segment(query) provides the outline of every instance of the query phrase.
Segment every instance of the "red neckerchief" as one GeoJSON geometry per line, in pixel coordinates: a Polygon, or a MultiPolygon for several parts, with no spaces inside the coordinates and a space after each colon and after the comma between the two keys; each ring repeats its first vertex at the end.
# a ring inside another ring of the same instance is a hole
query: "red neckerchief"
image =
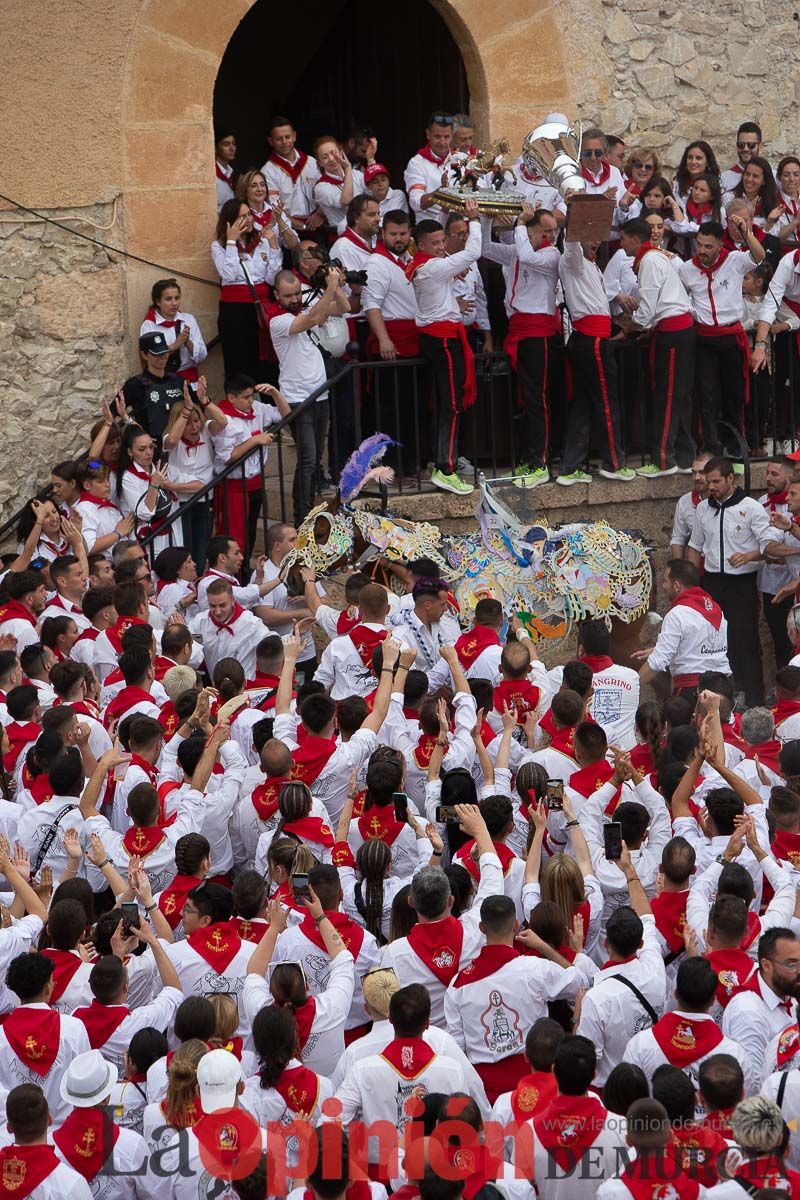
{"type": "Polygon", "coordinates": [[[722,248],[714,263],[709,267],[704,267],[696,255],[693,256],[691,260],[693,264],[698,270],[710,280],[715,272],[723,265],[728,256],[729,251],[724,248],[722,248]]]}
{"type": "Polygon", "coordinates": [[[61,1163],[52,1146],[43,1144],[29,1145],[12,1144],[0,1150],[0,1199],[5,1200],[24,1200],[44,1182],[61,1163]]]}
{"type": "Polygon", "coordinates": [[[583,1096],[557,1095],[550,1105],[538,1113],[533,1119],[533,1127],[537,1137],[548,1154],[563,1171],[574,1170],[586,1150],[596,1141],[603,1129],[607,1113],[606,1109],[597,1097],[588,1094],[583,1096]]]}
{"type": "Polygon", "coordinates": [[[686,607],[699,614],[712,625],[715,630],[719,630],[723,616],[723,612],[717,603],[701,587],[697,586],[685,589],[672,603],[671,608],[686,607]]]}
{"type": "Polygon", "coordinates": [[[792,833],[780,830],[776,834],[771,844],[771,849],[774,856],[778,860],[790,863],[792,867],[800,870],[800,833],[792,833]]]}
{"type": "Polygon", "coordinates": [[[748,744],[744,747],[744,758],[751,761],[757,756],[760,763],[778,775],[782,775],[779,759],[779,754],[784,744],[779,740],[774,738],[757,745],[748,744]]]}
{"type": "Polygon", "coordinates": [[[326,848],[332,848],[335,841],[333,834],[329,826],[319,817],[308,816],[283,824],[282,832],[294,834],[302,841],[312,841],[326,848]]]}
{"type": "Polygon", "coordinates": [[[163,890],[159,898],[159,909],[174,932],[182,918],[183,908],[189,892],[202,884],[202,879],[194,875],[177,874],[167,888],[163,890]]]}
{"type": "Polygon", "coordinates": [[[394,804],[390,803],[385,805],[373,805],[358,818],[358,831],[364,841],[380,840],[391,846],[406,826],[405,822],[398,821],[395,817],[394,804]]]}
{"type": "Polygon", "coordinates": [[[472,983],[479,982],[494,974],[504,966],[520,957],[519,951],[506,945],[486,945],[466,968],[459,972],[453,981],[453,987],[460,988],[472,983]]]}
{"type": "Polygon", "coordinates": [[[698,205],[693,200],[689,199],[686,204],[686,213],[690,220],[700,225],[703,223],[704,218],[713,219],[713,205],[709,203],[698,205]]]}
{"type": "Polygon", "coordinates": [[[414,1079],[422,1073],[437,1055],[431,1046],[420,1037],[395,1037],[385,1048],[379,1056],[406,1080],[414,1079]]]}
{"type": "Polygon", "coordinates": [[[298,1040],[301,1050],[304,1048],[310,1036],[316,1015],[316,1002],[314,997],[309,996],[303,1004],[296,1008],[289,1007],[289,1011],[293,1013],[296,1021],[298,1033],[298,1040]]]}
{"type": "MultiPolygon", "coordinates": [[[[600,761],[578,770],[570,776],[569,787],[577,791],[587,799],[611,779],[614,773],[614,768],[603,758],[600,761]]],[[[606,815],[611,815],[616,809],[622,790],[620,785],[604,809],[606,815]]]]}
{"type": "Polygon", "coordinates": [[[517,725],[524,725],[526,716],[536,710],[541,694],[539,688],[527,680],[502,680],[500,684],[494,688],[493,697],[493,706],[495,711],[502,715],[507,707],[515,707],[517,714],[517,725]]]}
{"type": "Polygon", "coordinates": [[[744,950],[748,950],[759,937],[761,933],[761,922],[759,916],[754,912],[750,910],[747,915],[747,930],[740,943],[740,949],[744,950]]]}
{"type": "MultiPolygon", "coordinates": [[[[455,857],[459,865],[463,866],[476,880],[480,880],[480,870],[478,865],[471,856],[471,851],[475,844],[474,838],[463,845],[457,852],[455,857]]],[[[504,844],[493,840],[493,848],[500,860],[504,877],[508,872],[511,864],[518,857],[504,844]]]]}
{"type": "Polygon", "coordinates": [[[3,1030],[14,1053],[26,1067],[41,1076],[47,1075],[54,1064],[58,1052],[60,1040],[60,1016],[56,1011],[20,1006],[10,1013],[3,1023],[3,1030]]]}
{"type": "MultiPolygon", "coordinates": [[[[365,929],[353,921],[342,912],[325,910],[325,914],[343,941],[347,950],[351,953],[355,962],[358,958],[363,944],[365,929]]],[[[313,917],[308,911],[299,928],[301,933],[319,949],[327,954],[325,943],[313,917]]]]}
{"type": "Polygon", "coordinates": [[[721,1007],[725,1008],[735,992],[746,984],[756,969],[754,961],[747,952],[739,948],[708,951],[704,955],[711,964],[718,978],[716,997],[721,1007]]]}
{"type": "Polygon", "coordinates": [[[278,802],[280,791],[285,783],[290,782],[291,776],[281,776],[270,778],[254,789],[251,795],[251,800],[259,820],[268,821],[274,816],[278,809],[278,802]]]}
{"type": "Polygon", "coordinates": [[[569,726],[556,729],[551,709],[547,709],[539,723],[540,729],[547,734],[550,740],[550,746],[574,760],[574,750],[573,739],[575,726],[569,726]]]}
{"type": "Polygon", "coordinates": [[[220,622],[209,612],[211,623],[215,626],[218,636],[222,631],[226,631],[232,634],[234,633],[234,625],[245,610],[238,602],[234,601],[233,609],[228,621],[220,622]]]}
{"type": "MultiPolygon", "coordinates": [[[[789,717],[800,713],[800,701],[781,698],[775,704],[772,708],[776,728],[789,717]]],[[[7,733],[10,727],[7,727],[7,733]]]]}
{"type": "Polygon", "coordinates": [[[4,766],[7,772],[11,772],[15,769],[18,760],[25,747],[36,741],[42,731],[40,726],[33,722],[27,722],[23,724],[13,721],[6,727],[5,731],[9,741],[10,749],[4,756],[4,766]]]}
{"type": "Polygon", "coordinates": [[[361,618],[360,613],[357,607],[351,607],[342,611],[338,616],[336,628],[338,637],[344,635],[350,632],[360,623],[361,618]]]}
{"type": "MultiPolygon", "coordinates": [[[[160,1102],[159,1109],[165,1121],[175,1129],[181,1129],[194,1128],[205,1115],[202,1109],[198,1093],[184,1108],[182,1112],[170,1112],[165,1099],[160,1102]]],[[[175,1052],[171,1052],[167,1057],[167,1065],[168,1067],[175,1052]]],[[[230,1115],[227,1111],[226,1117],[230,1115]]]]}
{"type": "Polygon", "coordinates": [[[233,167],[229,168],[227,174],[225,169],[219,162],[215,160],[215,174],[217,179],[228,184],[230,187],[230,181],[233,174],[233,167]]]}
{"type": "Polygon", "coordinates": [[[93,999],[89,1006],[76,1009],[72,1015],[82,1021],[86,1028],[91,1048],[96,1050],[102,1048],[125,1019],[131,1013],[126,1005],[104,1005],[93,999]]]}
{"type": "Polygon", "coordinates": [[[146,858],[158,848],[165,839],[164,831],[159,825],[147,827],[130,827],[122,838],[122,845],[130,857],[146,858]]]}
{"type": "Polygon", "coordinates": [[[57,607],[70,614],[78,614],[82,615],[82,609],[70,601],[65,604],[64,599],[58,592],[50,602],[49,607],[57,607]]]}
{"type": "Polygon", "coordinates": [[[381,256],[385,258],[398,268],[405,273],[409,260],[407,250],[402,257],[398,257],[391,251],[386,246],[384,242],[379,240],[376,245],[373,253],[381,256]]]}
{"type": "Polygon", "coordinates": [[[464,931],[460,921],[451,916],[436,921],[424,923],[419,922],[412,928],[407,936],[408,945],[445,988],[457,972],[463,943],[464,931]]]}
{"type": "Polygon", "coordinates": [[[719,1109],[705,1115],[700,1123],[703,1126],[711,1129],[718,1133],[727,1140],[731,1141],[735,1141],[730,1122],[736,1106],[719,1109]]]}
{"type": "Polygon", "coordinates": [[[241,939],[233,927],[233,922],[217,922],[197,930],[186,939],[191,948],[218,974],[223,974],[241,947],[241,939]]]}
{"type": "Polygon", "coordinates": [[[41,952],[54,963],[54,970],[51,977],[54,984],[53,991],[50,998],[49,1003],[54,1004],[62,997],[72,979],[82,964],[82,960],[79,956],[68,951],[59,950],[54,948],[47,948],[41,952]]]}
{"type": "Polygon", "coordinates": [[[372,671],[372,660],[374,651],[388,636],[388,630],[384,629],[378,630],[373,630],[362,624],[358,624],[347,634],[365,669],[372,671]]]}
{"type": "Polygon", "coordinates": [[[471,667],[482,652],[491,646],[498,646],[502,644],[497,632],[483,625],[475,625],[472,629],[462,634],[455,643],[455,649],[461,665],[465,671],[471,667]]]}
{"type": "Polygon", "coordinates": [[[597,180],[585,165],[581,167],[581,174],[583,178],[593,186],[600,187],[608,182],[611,172],[610,164],[603,162],[601,166],[601,171],[597,180]]]}
{"type": "Polygon", "coordinates": [[[693,507],[696,508],[702,500],[703,498],[700,493],[699,493],[694,490],[691,490],[690,494],[693,507]]]}
{"type": "Polygon", "coordinates": [[[429,144],[426,144],[416,153],[427,161],[439,166],[443,166],[448,156],[439,157],[434,154],[429,144]]]}
{"type": "Polygon", "coordinates": [[[296,151],[297,158],[294,164],[273,151],[269,156],[267,161],[276,165],[286,173],[295,185],[300,176],[304,168],[308,161],[308,155],[300,151],[296,151]]]}
{"type": "Polygon", "coordinates": [[[683,1068],[711,1054],[723,1039],[722,1032],[712,1020],[694,1019],[671,1012],[664,1015],[651,1029],[657,1044],[669,1062],[673,1065],[683,1068]]]}
{"type": "Polygon", "coordinates": [[[86,492],[81,492],[77,503],[87,502],[99,508],[108,508],[117,509],[116,505],[108,499],[102,499],[94,496],[86,492]]]}
{"type": "MultiPolygon", "coordinates": [[[[345,1200],[371,1200],[371,1188],[369,1179],[359,1179],[350,1183],[345,1192],[345,1200]]],[[[393,1199],[411,1200],[419,1194],[414,1185],[407,1184],[393,1193],[393,1199]],[[405,1193],[400,1197],[400,1192],[405,1193]]],[[[314,1194],[311,1189],[305,1188],[302,1200],[315,1200],[314,1194]]]]}
{"type": "Polygon", "coordinates": [[[264,211],[261,213],[256,212],[254,209],[250,208],[250,212],[254,226],[258,229],[259,233],[262,233],[265,227],[270,223],[272,216],[272,211],[270,207],[265,205],[264,211]]]}
{"type": "Polygon", "coordinates": [[[514,1118],[518,1125],[530,1119],[549,1105],[556,1095],[556,1083],[552,1072],[535,1071],[522,1077],[515,1088],[510,1094],[510,1104],[514,1118]]]}
{"type": "MultiPolygon", "coordinates": [[[[258,921],[258,923],[242,917],[235,917],[234,920],[239,937],[243,941],[247,941],[253,944],[259,944],[269,927],[269,923],[265,921],[258,921]]],[[[237,1057],[241,1058],[241,1053],[237,1053],[237,1057]]],[[[238,1042],[242,1039],[236,1039],[238,1042]]]]}
{"type": "Polygon", "coordinates": [[[647,743],[638,743],[630,752],[631,763],[637,771],[644,775],[650,775],[654,770],[654,765],[651,746],[647,743]]]}
{"type": "Polygon", "coordinates": [[[79,635],[77,642],[85,640],[94,642],[98,638],[101,631],[94,626],[90,626],[79,635]]]}
{"type": "Polygon", "coordinates": [[[287,1067],[273,1086],[280,1095],[289,1109],[300,1117],[309,1118],[316,1108],[319,1096],[320,1081],[315,1072],[306,1066],[300,1065],[294,1067],[287,1067]]]}
{"type": "Polygon", "coordinates": [[[157,767],[146,760],[141,755],[134,753],[131,757],[129,764],[129,769],[132,767],[137,767],[147,776],[148,780],[153,786],[157,786],[158,772],[157,767]]]}
{"type": "Polygon", "coordinates": [[[36,618],[30,609],[20,601],[11,599],[0,607],[0,624],[4,623],[13,619],[23,620],[27,622],[36,629],[37,623],[36,618]]]}
{"type": "Polygon", "coordinates": [[[593,674],[606,670],[614,665],[614,661],[609,655],[584,655],[580,655],[580,661],[589,666],[593,674]]]}
{"type": "MultiPolygon", "coordinates": [[[[37,806],[47,802],[53,798],[54,793],[47,774],[42,774],[31,780],[30,783],[25,785],[37,806]]],[[[23,767],[23,784],[24,782],[24,776],[27,771],[27,767],[23,767]]]]}
{"type": "Polygon", "coordinates": [[[782,491],[771,495],[768,492],[762,499],[762,505],[769,511],[773,513],[777,511],[778,506],[786,503],[788,495],[788,488],[782,491]]]}
{"type": "Polygon", "coordinates": [[[182,436],[180,440],[182,445],[183,445],[187,448],[187,452],[191,452],[196,449],[205,444],[203,439],[199,438],[195,441],[191,441],[184,436],[182,436]]]}
{"type": "Polygon", "coordinates": [[[171,738],[175,733],[179,725],[179,718],[172,701],[168,700],[160,707],[159,717],[159,721],[163,728],[167,738],[171,738]]]}
{"type": "Polygon", "coordinates": [[[291,778],[304,783],[310,786],[317,779],[338,747],[335,738],[323,738],[306,732],[300,747],[292,752],[293,766],[291,772],[291,778]]]}
{"type": "Polygon", "coordinates": [[[755,1186],[756,1190],[769,1189],[776,1189],[788,1192],[792,1200],[800,1199],[800,1174],[785,1167],[777,1155],[772,1154],[753,1159],[747,1159],[734,1171],[734,1179],[741,1179],[755,1186]]]}
{"type": "Polygon", "coordinates": [[[405,275],[410,284],[412,282],[417,271],[435,256],[418,251],[410,260],[405,267],[405,275]]]}
{"type": "Polygon", "coordinates": [[[106,635],[114,648],[118,654],[122,653],[122,648],[121,637],[127,629],[135,625],[143,625],[148,624],[148,622],[136,616],[124,616],[118,618],[114,625],[106,631],[106,635]]]}
{"type": "Polygon", "coordinates": [[[99,709],[92,701],[85,699],[80,701],[70,702],[70,706],[76,714],[89,717],[95,720],[99,719],[99,709]]]}
{"type": "Polygon", "coordinates": [[[624,1168],[619,1178],[635,1200],[653,1200],[657,1197],[670,1195],[681,1200],[697,1200],[701,1184],[697,1180],[691,1179],[683,1172],[677,1172],[674,1154],[667,1150],[655,1154],[649,1153],[640,1155],[631,1163],[624,1168]]]}
{"type": "Polygon", "coordinates": [[[633,271],[638,277],[639,267],[643,258],[648,252],[656,250],[651,241],[647,240],[641,244],[633,259],[632,268],[633,271]]]}
{"type": "Polygon", "coordinates": [[[96,1177],[113,1151],[121,1130],[102,1108],[74,1108],[62,1125],[53,1134],[53,1141],[71,1167],[90,1182],[96,1177]]]}
{"type": "Polygon", "coordinates": [[[122,718],[131,708],[140,703],[145,702],[153,703],[153,699],[150,693],[137,685],[130,685],[122,689],[109,703],[106,707],[103,719],[103,724],[107,730],[115,718],[122,718]]]}
{"type": "Polygon", "coordinates": [[[145,316],[145,320],[158,324],[160,328],[176,328],[181,322],[175,319],[171,320],[165,319],[158,311],[155,306],[151,306],[148,310],[145,316]]]}
{"type": "Polygon", "coordinates": [[[219,402],[218,406],[225,415],[232,418],[250,421],[255,420],[256,414],[252,405],[246,410],[242,410],[235,407],[231,401],[226,398],[219,402]]]}
{"type": "Polygon", "coordinates": [[[657,929],[668,946],[671,953],[675,953],[684,949],[683,933],[686,925],[686,907],[689,893],[688,889],[678,892],[663,891],[651,900],[651,907],[657,929]]]}
{"type": "Polygon", "coordinates": [[[319,183],[326,183],[331,184],[342,189],[344,180],[343,177],[337,177],[323,171],[320,175],[317,181],[319,183]]]}
{"type": "Polygon", "coordinates": [[[781,1032],[778,1040],[776,1058],[777,1070],[788,1069],[800,1051],[800,1036],[797,1020],[781,1032]]]}
{"type": "Polygon", "coordinates": [[[277,689],[280,682],[280,677],[276,675],[264,673],[257,670],[256,671],[253,679],[247,681],[245,685],[246,690],[256,690],[262,688],[277,689]]]}
{"type": "Polygon", "coordinates": [[[344,239],[348,240],[362,250],[369,254],[373,253],[373,248],[351,228],[348,226],[340,236],[344,239]]]}

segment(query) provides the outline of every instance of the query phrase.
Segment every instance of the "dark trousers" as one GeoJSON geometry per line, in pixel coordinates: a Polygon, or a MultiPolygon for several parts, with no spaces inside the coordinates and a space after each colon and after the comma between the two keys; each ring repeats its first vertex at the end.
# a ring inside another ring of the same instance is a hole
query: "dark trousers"
{"type": "Polygon", "coordinates": [[[206,550],[208,542],[212,534],[214,521],[213,505],[210,500],[198,502],[182,517],[184,545],[190,548],[199,575],[203,572],[206,561],[206,550]]]}
{"type": "Polygon", "coordinates": [[[525,439],[516,456],[520,462],[526,462],[536,469],[546,466],[550,456],[551,428],[550,411],[550,388],[555,350],[557,339],[545,337],[529,337],[519,341],[517,351],[517,373],[525,416],[524,425],[525,439]]]}
{"type": "Polygon", "coordinates": [[[681,465],[691,465],[694,447],[691,437],[691,396],[694,374],[694,356],[695,332],[693,327],[680,330],[653,332],[650,350],[651,376],[651,389],[647,438],[652,463],[663,470],[676,466],[676,439],[682,430],[681,458],[686,458],[689,446],[688,460],[681,465]]]}
{"type": "Polygon", "coordinates": [[[410,476],[424,469],[429,458],[430,434],[430,417],[425,404],[426,394],[424,368],[397,365],[380,368],[370,374],[368,410],[371,416],[371,426],[364,425],[364,436],[376,430],[388,434],[399,444],[387,452],[384,461],[395,469],[397,476],[410,476]]]}
{"type": "Polygon", "coordinates": [[[695,349],[695,384],[700,411],[703,449],[716,455],[726,450],[738,457],[740,452],[735,439],[728,429],[719,430],[719,422],[724,421],[735,429],[743,429],[747,376],[740,345],[732,334],[716,337],[697,337],[695,349]]]}
{"type": "Polygon", "coordinates": [[[574,329],[568,344],[568,369],[571,373],[564,451],[562,457],[561,474],[571,474],[583,464],[589,452],[594,427],[601,452],[603,469],[615,471],[624,466],[625,459],[620,442],[620,416],[619,411],[616,361],[607,338],[587,336],[574,329]]]}
{"type": "Polygon", "coordinates": [[[219,302],[218,327],[223,354],[225,376],[230,377],[236,374],[246,374],[257,382],[271,382],[277,385],[277,363],[261,360],[259,352],[259,332],[256,310],[254,304],[219,302]]]}
{"type": "Polygon", "coordinates": [[[434,462],[437,469],[448,475],[455,472],[460,454],[460,433],[463,410],[463,392],[466,373],[462,345],[458,338],[439,338],[420,332],[420,355],[430,363],[434,389],[434,411],[435,423],[434,462]]]}
{"type": "Polygon", "coordinates": [[[299,525],[313,506],[315,495],[315,478],[328,427],[329,417],[329,402],[325,400],[316,402],[298,414],[292,425],[297,457],[293,486],[294,522],[299,525]]]}
{"type": "Polygon", "coordinates": [[[765,621],[769,629],[774,648],[775,662],[778,669],[787,665],[795,653],[787,634],[787,617],[795,602],[794,597],[790,596],[776,605],[772,603],[774,597],[768,593],[762,593],[762,606],[765,621]]]}
{"type": "Polygon", "coordinates": [[[747,707],[763,705],[765,696],[761,650],[758,627],[759,621],[759,606],[756,573],[737,575],[722,573],[711,573],[706,571],[703,576],[703,587],[721,607],[727,622],[728,656],[737,690],[744,690],[747,707]]]}

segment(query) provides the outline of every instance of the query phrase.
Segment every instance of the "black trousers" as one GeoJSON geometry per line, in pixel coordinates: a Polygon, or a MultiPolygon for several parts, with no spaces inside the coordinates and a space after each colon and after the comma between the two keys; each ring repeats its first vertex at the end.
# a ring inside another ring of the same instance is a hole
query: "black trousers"
{"type": "Polygon", "coordinates": [[[723,335],[716,337],[697,337],[695,351],[695,385],[700,411],[703,449],[716,455],[727,449],[738,458],[739,451],[732,434],[726,429],[719,431],[720,419],[736,429],[743,429],[743,423],[748,374],[739,343],[734,335],[723,335]]]}
{"type": "Polygon", "coordinates": [[[224,302],[219,303],[218,327],[223,353],[224,369],[226,377],[241,373],[248,375],[257,382],[270,382],[277,384],[277,363],[262,360],[259,355],[259,332],[256,310],[254,304],[224,302]]]}
{"type": "Polygon", "coordinates": [[[294,523],[299,526],[314,504],[316,478],[328,427],[330,413],[329,402],[325,400],[316,402],[297,416],[292,427],[296,450],[296,464],[293,482],[294,523]]]}
{"type": "Polygon", "coordinates": [[[570,474],[580,467],[588,455],[594,429],[600,447],[603,469],[616,471],[625,465],[625,458],[620,441],[620,418],[618,396],[618,381],[616,360],[607,338],[589,336],[574,330],[569,340],[567,355],[568,369],[571,373],[565,442],[561,466],[561,474],[570,474]]]}
{"type": "Polygon", "coordinates": [[[546,466],[550,457],[551,428],[550,407],[550,389],[555,351],[558,341],[551,337],[529,337],[519,341],[517,351],[517,373],[525,415],[524,428],[525,440],[516,457],[536,469],[546,466]]]}
{"type": "Polygon", "coordinates": [[[780,668],[787,665],[795,653],[787,633],[787,617],[795,602],[794,597],[790,596],[776,605],[772,603],[773,596],[766,592],[762,594],[762,606],[765,621],[769,629],[774,648],[776,668],[780,668]]]}
{"type": "Polygon", "coordinates": [[[737,575],[706,572],[703,576],[703,587],[720,606],[727,620],[728,656],[737,690],[744,690],[747,707],[763,705],[765,699],[761,647],[759,637],[759,604],[756,573],[737,575]]]}
{"type": "Polygon", "coordinates": [[[458,338],[438,338],[420,331],[420,355],[430,363],[434,390],[434,413],[435,423],[434,458],[435,467],[448,475],[455,472],[460,454],[460,435],[463,411],[463,393],[466,371],[462,346],[458,338]]]}
{"type": "Polygon", "coordinates": [[[691,436],[691,397],[694,374],[694,356],[695,332],[693,327],[680,330],[653,332],[650,349],[651,385],[647,439],[652,462],[662,470],[676,466],[676,440],[682,431],[680,452],[682,459],[686,457],[688,447],[692,448],[691,457],[681,465],[690,465],[693,454],[693,442],[691,436]]]}

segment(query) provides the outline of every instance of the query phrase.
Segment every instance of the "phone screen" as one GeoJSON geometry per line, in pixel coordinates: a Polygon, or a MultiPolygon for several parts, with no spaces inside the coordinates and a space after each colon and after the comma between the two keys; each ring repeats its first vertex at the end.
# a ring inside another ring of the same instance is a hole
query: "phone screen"
{"type": "Polygon", "coordinates": [[[548,811],[559,811],[563,810],[563,795],[564,785],[562,780],[558,779],[548,779],[546,787],[546,800],[548,811]]]}
{"type": "Polygon", "coordinates": [[[620,822],[610,822],[605,824],[603,829],[605,857],[611,861],[619,861],[622,851],[622,831],[620,822]]]}
{"type": "Polygon", "coordinates": [[[393,798],[395,817],[397,821],[406,822],[408,814],[408,797],[406,793],[398,792],[393,794],[393,798]]]}
{"type": "Polygon", "coordinates": [[[437,823],[441,823],[449,821],[455,821],[457,818],[454,807],[446,805],[437,805],[435,812],[435,818],[437,823]]]}
{"type": "Polygon", "coordinates": [[[129,935],[132,929],[138,928],[140,919],[138,904],[135,902],[123,902],[121,906],[123,931],[125,935],[129,935]]]}
{"type": "Polygon", "coordinates": [[[307,873],[297,873],[292,876],[292,890],[295,901],[303,899],[310,900],[309,877],[307,873]]]}

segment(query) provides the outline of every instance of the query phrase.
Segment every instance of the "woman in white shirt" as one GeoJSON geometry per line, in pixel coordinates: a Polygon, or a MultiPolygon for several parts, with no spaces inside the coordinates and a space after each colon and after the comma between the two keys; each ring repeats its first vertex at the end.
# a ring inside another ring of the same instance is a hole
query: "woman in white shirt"
{"type": "Polygon", "coordinates": [[[248,205],[255,231],[263,236],[268,229],[277,233],[281,244],[291,250],[299,246],[299,240],[292,228],[288,218],[284,215],[282,202],[276,201],[271,208],[268,203],[268,187],[266,179],[262,171],[253,169],[240,177],[235,190],[236,198],[248,205]]]}
{"type": "Polygon", "coordinates": [[[345,231],[347,207],[354,196],[364,193],[364,180],[361,172],[353,168],[336,139],[326,134],[316,140],[313,148],[321,173],[314,187],[314,197],[318,207],[322,209],[328,225],[341,234],[345,231]]]}
{"type": "MultiPolygon", "coordinates": [[[[171,488],[165,463],[156,469],[153,461],[155,444],[152,436],[136,424],[128,425],[123,436],[116,487],[116,498],[123,514],[133,514],[135,535],[142,538],[152,532],[164,518],[178,510],[177,494],[171,488]]],[[[161,537],[156,538],[151,552],[156,555],[169,545],[182,545],[182,526],[176,520],[161,537]]]]}
{"type": "Polygon", "coordinates": [[[166,369],[178,374],[191,383],[196,383],[199,376],[198,367],[207,357],[207,349],[197,322],[193,315],[180,310],[181,290],[176,278],[158,280],[151,289],[151,305],[140,328],[139,335],[155,331],[162,332],[172,351],[166,369]]]}
{"type": "Polygon", "coordinates": [[[797,229],[800,224],[800,159],[794,156],[786,156],[779,162],[776,174],[780,190],[780,200],[784,211],[771,232],[778,234],[781,242],[796,248],[798,241],[797,229]]]}
{"type": "Polygon", "coordinates": [[[243,373],[259,381],[264,378],[264,365],[270,353],[268,341],[268,318],[264,307],[269,304],[268,285],[272,284],[282,265],[282,256],[276,232],[267,226],[262,236],[255,230],[249,205],[234,198],[224,204],[218,219],[215,238],[211,246],[211,254],[221,282],[218,323],[226,376],[243,373]]]}
{"type": "MultiPolygon", "coordinates": [[[[217,405],[208,399],[206,380],[200,376],[194,397],[186,396],[170,410],[163,443],[168,459],[170,477],[177,494],[184,501],[211,482],[214,472],[213,468],[214,450],[211,439],[213,435],[221,434],[227,426],[228,418],[217,405]]],[[[204,569],[206,549],[213,527],[213,496],[210,494],[193,506],[182,518],[184,544],[191,548],[192,555],[200,571],[204,569]]]]}
{"type": "Polygon", "coordinates": [[[131,515],[124,516],[117,505],[110,500],[111,480],[108,466],[99,460],[90,458],[81,468],[78,477],[81,490],[75,509],[82,521],[82,532],[89,554],[103,554],[110,558],[113,548],[118,541],[129,536],[133,531],[134,523],[131,515]]]}
{"type": "Polygon", "coordinates": [[[40,559],[50,564],[56,557],[72,553],[70,545],[62,529],[62,517],[54,503],[49,500],[41,502],[33,500],[27,504],[18,523],[17,530],[19,540],[18,555],[28,552],[29,561],[40,559]]]}
{"type": "Polygon", "coordinates": [[[157,578],[155,602],[165,618],[169,618],[173,613],[178,612],[188,619],[197,613],[197,593],[196,589],[197,569],[189,548],[172,545],[160,551],[152,565],[157,578]]]}

